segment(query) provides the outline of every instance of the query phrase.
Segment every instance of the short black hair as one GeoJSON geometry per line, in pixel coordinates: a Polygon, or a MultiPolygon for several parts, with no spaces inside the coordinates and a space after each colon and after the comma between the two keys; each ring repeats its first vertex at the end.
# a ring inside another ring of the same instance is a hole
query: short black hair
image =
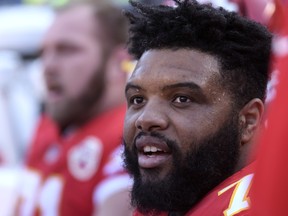
{"type": "Polygon", "coordinates": [[[260,24],[241,16],[234,12],[230,12],[220,7],[216,8],[209,4],[200,4],[195,0],[174,0],[177,6],[173,7],[162,5],[146,5],[130,0],[133,9],[125,13],[130,22],[130,34],[128,44],[130,54],[139,59],[145,51],[152,49],[193,49],[210,54],[215,57],[219,62],[223,85],[228,88],[234,100],[234,104],[239,108],[243,106],[253,98],[260,98],[263,102],[265,99],[266,87],[269,76],[269,65],[272,35],[266,28],[260,24]]]}

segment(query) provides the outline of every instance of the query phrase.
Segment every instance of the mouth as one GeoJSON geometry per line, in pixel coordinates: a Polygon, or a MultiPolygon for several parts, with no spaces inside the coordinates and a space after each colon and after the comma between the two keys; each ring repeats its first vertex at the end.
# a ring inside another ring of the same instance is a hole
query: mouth
{"type": "Polygon", "coordinates": [[[164,166],[170,160],[171,156],[171,150],[167,145],[166,143],[162,141],[157,138],[145,136],[136,140],[136,147],[138,151],[138,161],[140,168],[148,169],[157,168],[164,166]]]}
{"type": "Polygon", "coordinates": [[[63,89],[61,85],[57,83],[48,82],[46,83],[47,89],[47,100],[50,102],[59,102],[57,101],[61,100],[63,93],[63,89]]]}
{"type": "Polygon", "coordinates": [[[143,149],[140,153],[141,153],[147,156],[148,157],[154,157],[158,155],[166,154],[168,152],[164,150],[155,146],[151,145],[147,144],[149,145],[145,145],[143,149]]]}

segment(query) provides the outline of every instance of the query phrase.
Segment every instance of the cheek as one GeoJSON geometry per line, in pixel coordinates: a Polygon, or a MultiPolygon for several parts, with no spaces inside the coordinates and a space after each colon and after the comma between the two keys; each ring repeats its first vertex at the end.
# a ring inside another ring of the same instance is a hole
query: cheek
{"type": "Polygon", "coordinates": [[[213,133],[214,128],[213,124],[214,123],[210,121],[208,116],[203,114],[194,114],[192,115],[180,115],[173,119],[172,127],[173,127],[176,134],[175,135],[178,140],[177,142],[181,145],[181,151],[187,151],[192,148],[198,148],[194,145],[204,138],[209,134],[213,133]]]}
{"type": "Polygon", "coordinates": [[[87,62],[79,63],[81,62],[75,62],[69,66],[69,70],[67,67],[66,70],[66,83],[65,81],[66,87],[66,92],[72,97],[77,97],[81,96],[83,92],[87,89],[87,87],[91,81],[96,76],[98,76],[94,73],[98,73],[98,66],[94,64],[90,64],[87,62]]]}
{"type": "Polygon", "coordinates": [[[177,132],[177,136],[181,145],[181,150],[186,151],[189,149],[197,148],[197,144],[208,137],[216,133],[223,123],[227,117],[229,111],[221,112],[216,111],[211,109],[206,110],[204,108],[199,112],[195,112],[191,115],[180,115],[174,119],[174,127],[177,132]]]}
{"type": "Polygon", "coordinates": [[[191,149],[191,143],[195,143],[195,140],[198,139],[199,132],[198,134],[197,132],[191,124],[180,124],[177,128],[176,133],[177,131],[177,134],[178,140],[176,140],[179,144],[180,150],[181,152],[185,152],[190,149],[191,149]]]}
{"type": "Polygon", "coordinates": [[[92,78],[93,77],[92,74],[88,74],[83,73],[73,76],[72,75],[67,78],[68,80],[66,83],[66,93],[67,93],[72,97],[77,97],[82,95],[83,91],[87,88],[88,84],[92,78]]]}

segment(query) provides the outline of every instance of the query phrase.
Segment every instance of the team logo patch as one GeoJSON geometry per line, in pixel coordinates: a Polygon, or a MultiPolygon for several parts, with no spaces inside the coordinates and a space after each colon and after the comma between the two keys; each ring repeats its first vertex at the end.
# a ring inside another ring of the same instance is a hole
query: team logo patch
{"type": "Polygon", "coordinates": [[[84,181],[90,180],[97,171],[102,157],[103,147],[102,141],[95,137],[90,136],[92,137],[88,137],[80,143],[71,149],[68,154],[68,167],[69,171],[77,180],[84,181]]]}

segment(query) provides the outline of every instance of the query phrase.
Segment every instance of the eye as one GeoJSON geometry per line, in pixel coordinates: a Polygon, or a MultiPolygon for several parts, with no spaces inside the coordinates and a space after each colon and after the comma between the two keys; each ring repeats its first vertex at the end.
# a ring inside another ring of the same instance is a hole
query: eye
{"type": "Polygon", "coordinates": [[[180,103],[187,103],[192,101],[188,98],[189,97],[184,96],[177,96],[173,101],[173,102],[180,103]]]}
{"type": "Polygon", "coordinates": [[[58,53],[62,55],[72,55],[78,53],[81,49],[78,47],[74,45],[71,45],[67,43],[68,44],[60,44],[57,48],[58,53]]]}
{"type": "Polygon", "coordinates": [[[134,96],[136,97],[132,97],[130,100],[130,104],[137,105],[142,104],[144,100],[144,98],[139,96],[134,96]]]}

